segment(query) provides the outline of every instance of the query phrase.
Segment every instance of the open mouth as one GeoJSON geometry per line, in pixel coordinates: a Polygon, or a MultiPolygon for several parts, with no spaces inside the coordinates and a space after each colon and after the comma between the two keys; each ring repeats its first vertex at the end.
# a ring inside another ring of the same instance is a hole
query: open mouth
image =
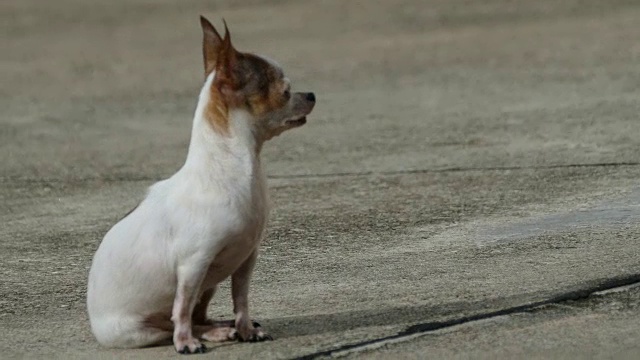
{"type": "Polygon", "coordinates": [[[301,117],[296,119],[288,120],[286,122],[287,125],[292,126],[300,126],[305,124],[307,120],[306,121],[306,116],[301,117]]]}

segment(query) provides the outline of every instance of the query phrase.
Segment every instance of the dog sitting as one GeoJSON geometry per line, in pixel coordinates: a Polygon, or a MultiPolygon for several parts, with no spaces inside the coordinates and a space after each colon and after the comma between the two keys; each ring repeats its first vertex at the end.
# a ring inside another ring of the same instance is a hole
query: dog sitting
{"type": "Polygon", "coordinates": [[[233,47],[226,23],[224,39],[208,20],[201,16],[205,78],[193,120],[192,133],[186,161],[175,175],[151,186],[145,199],[131,212],[108,231],[94,256],[88,280],[87,305],[92,331],[99,343],[105,346],[127,348],[153,345],[172,339],[177,352],[186,354],[205,352],[206,348],[199,340],[216,341],[234,340],[257,341],[271,339],[258,324],[250,320],[248,302],[249,283],[268,216],[268,196],[260,156],[263,143],[287,130],[303,125],[315,104],[314,93],[291,93],[289,80],[278,65],[271,60],[254,54],[239,52],[233,47]],[[232,283],[232,293],[235,321],[214,323],[206,317],[207,307],[219,283],[230,276],[232,283]]]}

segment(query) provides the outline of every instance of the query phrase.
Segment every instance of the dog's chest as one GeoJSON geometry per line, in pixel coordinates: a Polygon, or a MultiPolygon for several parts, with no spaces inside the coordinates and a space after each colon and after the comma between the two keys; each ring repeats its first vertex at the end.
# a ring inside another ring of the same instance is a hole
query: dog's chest
{"type": "Polygon", "coordinates": [[[256,178],[251,185],[251,188],[239,193],[234,197],[230,198],[228,206],[224,211],[228,211],[230,228],[221,242],[219,249],[210,267],[207,282],[218,283],[230,275],[244,262],[259,245],[265,228],[268,216],[268,199],[264,182],[261,178],[256,178]]]}

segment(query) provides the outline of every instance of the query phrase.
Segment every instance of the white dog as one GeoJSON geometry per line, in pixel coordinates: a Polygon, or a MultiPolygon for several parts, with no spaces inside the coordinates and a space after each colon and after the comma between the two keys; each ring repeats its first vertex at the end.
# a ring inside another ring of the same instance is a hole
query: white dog
{"type": "Polygon", "coordinates": [[[207,350],[198,340],[220,341],[236,339],[244,341],[259,341],[271,338],[256,324],[250,321],[248,306],[249,283],[268,214],[267,191],[260,161],[260,152],[264,142],[288,129],[303,125],[315,104],[314,93],[290,93],[289,81],[275,63],[260,56],[235,50],[231,43],[228,28],[223,40],[216,29],[202,16],[201,23],[204,35],[203,48],[206,81],[201,91],[193,122],[191,141],[186,162],[176,174],[151,186],[146,197],[138,207],[110,229],[95,254],[89,276],[87,303],[92,332],[101,344],[112,347],[142,347],[173,339],[176,350],[181,353],[199,353],[207,350]],[[231,275],[235,322],[216,323],[206,319],[206,310],[218,284],[231,275]]]}

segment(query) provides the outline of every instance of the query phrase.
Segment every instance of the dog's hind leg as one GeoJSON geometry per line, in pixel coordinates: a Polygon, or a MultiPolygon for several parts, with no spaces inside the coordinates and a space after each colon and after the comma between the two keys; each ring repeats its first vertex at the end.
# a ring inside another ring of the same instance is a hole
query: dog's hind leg
{"type": "MultiPolygon", "coordinates": [[[[233,340],[232,335],[234,331],[234,320],[229,320],[215,321],[209,320],[209,324],[192,324],[192,330],[193,336],[200,339],[213,342],[220,342],[233,340]]],[[[163,335],[159,341],[166,340],[170,341],[174,329],[174,325],[172,321],[162,316],[153,316],[146,319],[144,325],[147,327],[139,332],[142,334],[144,333],[151,334],[158,331],[163,331],[163,335]]]]}
{"type": "MultiPolygon", "coordinates": [[[[220,342],[232,340],[240,340],[236,331],[235,330],[235,320],[209,320],[209,323],[205,325],[195,324],[193,327],[194,336],[200,339],[213,342],[220,342]]],[[[256,330],[262,326],[258,323],[252,320],[252,324],[256,330]]]]}
{"type": "Polygon", "coordinates": [[[171,322],[158,323],[155,319],[150,318],[146,319],[140,319],[136,317],[118,316],[112,316],[95,319],[92,323],[92,329],[97,340],[104,346],[120,348],[133,348],[157,345],[170,342],[173,328],[171,322]]]}
{"type": "Polygon", "coordinates": [[[194,335],[201,339],[213,342],[220,342],[234,340],[235,330],[234,326],[232,321],[217,321],[210,325],[197,325],[193,327],[194,335]]]}

